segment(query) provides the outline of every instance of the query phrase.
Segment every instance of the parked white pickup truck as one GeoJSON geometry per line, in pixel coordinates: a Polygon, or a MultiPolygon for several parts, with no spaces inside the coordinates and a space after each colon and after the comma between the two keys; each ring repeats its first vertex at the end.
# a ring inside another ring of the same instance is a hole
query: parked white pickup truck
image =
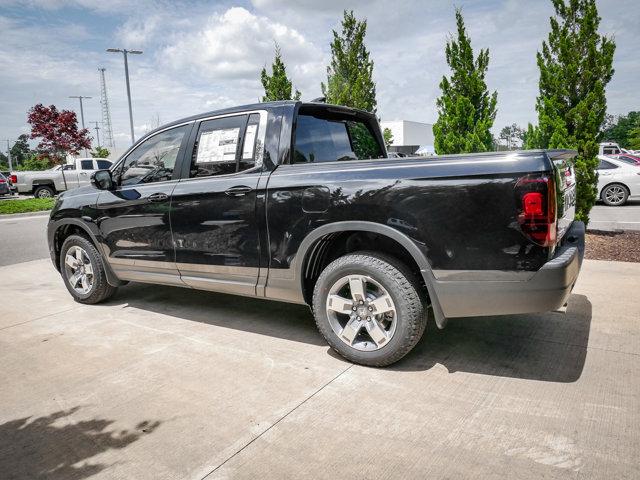
{"type": "Polygon", "coordinates": [[[72,189],[90,184],[91,174],[98,170],[111,168],[112,162],[106,159],[84,158],[77,158],[74,164],[67,164],[63,166],[57,166],[51,169],[42,171],[16,171],[11,173],[12,181],[17,186],[18,193],[27,194],[32,194],[38,198],[46,198],[54,196],[57,193],[68,189],[72,189]]]}

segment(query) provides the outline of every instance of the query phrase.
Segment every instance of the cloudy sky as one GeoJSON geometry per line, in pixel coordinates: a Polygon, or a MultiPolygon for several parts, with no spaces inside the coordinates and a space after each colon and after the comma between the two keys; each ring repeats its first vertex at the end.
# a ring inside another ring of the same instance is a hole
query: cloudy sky
{"type": "MultiPolygon", "coordinates": [[[[398,119],[432,122],[437,118],[435,104],[440,79],[447,71],[443,48],[449,34],[454,31],[454,3],[443,0],[350,1],[326,0],[262,0],[194,2],[141,0],[0,0],[0,141],[27,132],[26,112],[35,103],[54,104],[60,108],[78,109],[77,101],[67,98],[71,95],[86,95],[95,97],[85,103],[85,121],[100,121],[98,66],[105,66],[116,142],[119,151],[130,143],[122,56],[104,52],[111,47],[143,50],[145,54],[129,59],[136,137],[158,125],[190,114],[257,101],[262,93],[258,72],[265,64],[270,65],[275,41],[280,45],[290,76],[306,101],[321,95],[320,82],[325,80],[330,54],[331,29],[338,28],[343,8],[353,9],[358,17],[368,20],[367,44],[372,54],[380,117],[387,120],[398,119]]],[[[536,119],[534,107],[538,76],[534,55],[547,35],[552,8],[550,0],[457,0],[455,4],[462,7],[474,49],[490,48],[491,58],[487,82],[490,88],[498,91],[498,112],[495,129],[514,122],[523,125],[536,119]]],[[[609,113],[618,114],[640,109],[640,2],[636,0],[599,0],[602,31],[615,37],[617,48],[614,64],[616,73],[607,90],[609,113]]]]}

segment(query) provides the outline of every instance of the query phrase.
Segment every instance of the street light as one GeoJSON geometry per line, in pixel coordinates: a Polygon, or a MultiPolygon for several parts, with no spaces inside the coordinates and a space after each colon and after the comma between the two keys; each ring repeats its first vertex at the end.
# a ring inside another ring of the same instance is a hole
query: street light
{"type": "Polygon", "coordinates": [[[122,52],[124,57],[124,63],[126,84],[128,103],[130,122],[130,126],[131,138],[133,144],[135,142],[133,120],[130,87],[128,68],[128,54],[141,54],[144,52],[137,50],[118,49],[110,48],[105,51],[112,53],[117,53],[122,52]]]}
{"type": "MultiPolygon", "coordinates": [[[[79,99],[80,105],[81,120],[82,128],[85,129],[85,125],[83,109],[83,99],[90,99],[93,97],[87,96],[83,96],[79,95],[81,96],[69,96],[69,98],[75,98],[79,99]]],[[[86,158],[88,155],[87,150],[85,147],[84,154],[86,158]]]]}
{"type": "Polygon", "coordinates": [[[90,99],[93,97],[89,96],[70,96],[67,98],[75,98],[79,99],[80,105],[81,121],[82,127],[84,130],[85,126],[83,108],[83,99],[90,99]]]}

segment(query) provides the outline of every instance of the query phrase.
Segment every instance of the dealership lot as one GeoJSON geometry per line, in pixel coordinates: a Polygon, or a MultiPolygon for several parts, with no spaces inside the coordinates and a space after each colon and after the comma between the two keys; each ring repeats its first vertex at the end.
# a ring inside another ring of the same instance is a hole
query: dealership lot
{"type": "Polygon", "coordinates": [[[352,365],[333,355],[317,332],[306,307],[167,287],[130,284],[106,305],[86,306],[74,304],[48,260],[37,260],[0,268],[0,281],[4,300],[0,328],[0,469],[7,478],[178,478],[439,478],[443,477],[522,478],[638,478],[640,470],[638,430],[640,425],[640,302],[637,292],[640,264],[586,261],[566,313],[454,320],[444,332],[431,328],[414,353],[390,369],[373,369],[352,365]]]}

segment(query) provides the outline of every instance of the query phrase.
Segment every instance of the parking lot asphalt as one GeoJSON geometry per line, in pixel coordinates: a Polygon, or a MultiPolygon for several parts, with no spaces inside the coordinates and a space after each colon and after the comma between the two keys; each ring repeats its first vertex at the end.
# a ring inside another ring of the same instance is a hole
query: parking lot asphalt
{"type": "Polygon", "coordinates": [[[49,217],[49,212],[44,212],[25,216],[15,215],[4,215],[0,216],[0,266],[9,265],[37,259],[46,258],[49,256],[46,236],[46,230],[49,217]]]}
{"type": "Polygon", "coordinates": [[[589,229],[610,231],[617,230],[640,230],[640,200],[630,200],[627,204],[617,207],[610,207],[600,203],[596,204],[592,209],[590,213],[589,229]]]}
{"type": "Polygon", "coordinates": [[[640,477],[640,314],[640,264],[586,261],[566,312],[454,320],[442,332],[430,325],[425,338],[407,358],[388,369],[374,369],[351,365],[331,352],[317,331],[306,307],[169,287],[129,284],[106,304],[92,307],[74,303],[47,259],[0,267],[3,307],[0,322],[0,468],[2,478],[133,478],[137,479],[290,478],[630,478],[640,477]]]}

